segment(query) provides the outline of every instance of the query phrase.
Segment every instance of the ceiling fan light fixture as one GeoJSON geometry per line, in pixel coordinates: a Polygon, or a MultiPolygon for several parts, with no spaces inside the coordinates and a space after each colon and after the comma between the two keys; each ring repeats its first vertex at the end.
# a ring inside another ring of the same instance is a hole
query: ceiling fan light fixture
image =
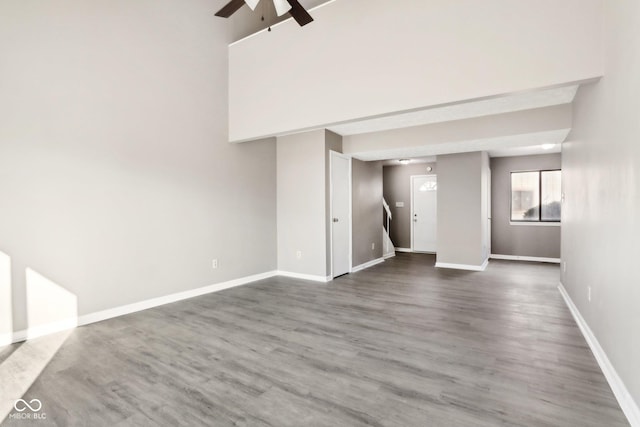
{"type": "Polygon", "coordinates": [[[288,2],[287,0],[273,0],[274,5],[278,16],[281,16],[285,14],[291,10],[291,6],[288,2]]]}
{"type": "Polygon", "coordinates": [[[249,7],[252,11],[255,10],[260,0],[244,0],[245,2],[249,7]]]}
{"type": "MultiPolygon", "coordinates": [[[[299,0],[272,0],[277,14],[279,16],[289,13],[300,26],[304,26],[314,21],[313,18],[300,3],[299,0]]],[[[229,0],[229,2],[217,12],[215,14],[217,17],[228,18],[235,13],[246,4],[250,9],[255,10],[261,0],[229,0]]],[[[262,16],[262,20],[264,21],[264,16],[262,16]]]]}

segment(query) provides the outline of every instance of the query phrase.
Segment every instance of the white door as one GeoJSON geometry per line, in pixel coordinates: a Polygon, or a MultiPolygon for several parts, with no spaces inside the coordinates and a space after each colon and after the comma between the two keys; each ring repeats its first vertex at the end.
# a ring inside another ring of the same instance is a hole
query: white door
{"type": "Polygon", "coordinates": [[[347,157],[332,151],[330,160],[331,178],[331,227],[332,277],[336,277],[350,272],[350,267],[350,159],[347,157]]]}
{"type": "Polygon", "coordinates": [[[437,249],[436,247],[437,219],[437,178],[434,174],[427,176],[412,176],[412,250],[419,252],[428,252],[435,253],[437,249]]]}
{"type": "Polygon", "coordinates": [[[492,210],[491,212],[492,206],[492,176],[490,168],[488,172],[487,193],[487,213],[488,218],[487,220],[488,224],[487,225],[487,244],[486,242],[487,250],[487,254],[489,257],[491,253],[492,237],[492,210]]]}

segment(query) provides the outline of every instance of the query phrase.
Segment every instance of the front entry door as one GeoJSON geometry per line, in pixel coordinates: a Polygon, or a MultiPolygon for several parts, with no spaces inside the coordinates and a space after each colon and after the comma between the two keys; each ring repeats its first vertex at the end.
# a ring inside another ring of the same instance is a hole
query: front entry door
{"type": "Polygon", "coordinates": [[[437,177],[434,175],[426,176],[412,176],[412,210],[411,214],[412,224],[412,250],[418,252],[426,252],[435,253],[437,249],[436,247],[437,223],[437,177]]]}

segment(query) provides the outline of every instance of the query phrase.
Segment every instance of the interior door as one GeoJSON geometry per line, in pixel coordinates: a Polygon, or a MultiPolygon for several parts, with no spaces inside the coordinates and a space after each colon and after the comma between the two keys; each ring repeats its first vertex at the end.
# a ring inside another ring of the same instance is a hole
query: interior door
{"type": "Polygon", "coordinates": [[[332,262],[332,277],[336,277],[350,272],[350,159],[347,157],[335,152],[331,152],[331,161],[330,165],[331,173],[331,206],[332,230],[331,234],[332,262]]]}
{"type": "Polygon", "coordinates": [[[437,178],[434,174],[427,176],[412,176],[412,251],[436,253],[437,249],[436,245],[437,227],[437,178]]]}
{"type": "Polygon", "coordinates": [[[492,252],[492,191],[492,174],[490,168],[488,172],[487,193],[487,224],[487,244],[486,242],[487,250],[487,254],[489,257],[492,252]]]}

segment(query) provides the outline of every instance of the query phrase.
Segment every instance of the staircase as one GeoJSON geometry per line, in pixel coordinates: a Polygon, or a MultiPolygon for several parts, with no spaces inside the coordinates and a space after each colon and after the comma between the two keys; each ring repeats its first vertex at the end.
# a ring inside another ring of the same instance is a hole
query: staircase
{"type": "Polygon", "coordinates": [[[384,198],[382,199],[383,206],[383,231],[382,229],[383,237],[383,257],[386,259],[395,256],[395,248],[393,243],[390,238],[389,234],[390,226],[390,222],[392,219],[392,215],[389,206],[384,198]]]}

